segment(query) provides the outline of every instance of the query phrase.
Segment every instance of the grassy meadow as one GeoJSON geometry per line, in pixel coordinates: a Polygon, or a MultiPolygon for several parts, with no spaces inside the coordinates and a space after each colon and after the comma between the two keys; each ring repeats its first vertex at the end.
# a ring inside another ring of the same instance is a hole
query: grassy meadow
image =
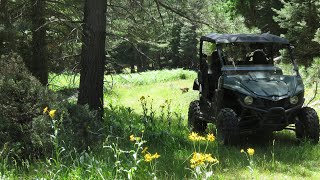
{"type": "MultiPolygon", "coordinates": [[[[121,75],[114,77],[114,92],[106,96],[106,104],[110,103],[132,108],[138,114],[143,112],[139,98],[143,96],[148,96],[155,109],[159,108],[166,100],[172,100],[172,104],[171,111],[182,117],[184,127],[180,130],[184,132],[172,137],[173,142],[164,143],[164,147],[155,144],[153,148],[158,150],[163,156],[158,160],[159,174],[168,174],[165,176],[159,176],[165,179],[175,179],[192,178],[191,171],[187,169],[189,165],[188,158],[193,151],[192,144],[187,138],[189,132],[186,127],[188,106],[191,101],[198,98],[198,92],[192,90],[193,81],[196,76],[195,72],[179,70],[165,71],[159,71],[128,75],[121,75]],[[180,88],[189,88],[189,92],[183,93],[180,88]]],[[[298,144],[294,132],[286,130],[274,133],[272,137],[260,139],[249,137],[247,144],[236,147],[229,147],[216,143],[208,147],[210,153],[217,157],[220,162],[218,165],[213,166],[213,179],[249,179],[253,178],[258,179],[299,179],[303,178],[312,179],[316,179],[320,178],[320,152],[319,145],[314,146],[308,143],[298,144]],[[250,168],[250,160],[246,155],[240,152],[241,149],[246,149],[250,147],[254,148],[256,153],[253,156],[253,162],[250,168]]],[[[314,91],[314,86],[309,84],[306,94],[306,102],[313,97],[314,91]]],[[[208,132],[215,132],[213,124],[207,130],[208,132]]],[[[320,115],[320,106],[314,106],[320,115]]],[[[319,101],[319,94],[315,99],[319,101]]],[[[156,116],[160,114],[156,109],[156,116]]],[[[163,142],[163,139],[158,140],[163,142]]]]}
{"type": "MultiPolygon", "coordinates": [[[[195,141],[190,140],[190,133],[187,127],[187,112],[190,101],[198,98],[198,92],[192,90],[193,81],[196,76],[195,72],[177,69],[118,75],[106,76],[105,83],[105,130],[107,135],[102,144],[83,152],[71,151],[64,151],[62,147],[58,148],[56,153],[51,157],[18,163],[2,156],[0,162],[0,179],[7,179],[320,179],[320,144],[316,145],[306,142],[298,143],[293,132],[287,130],[273,133],[272,137],[248,137],[247,143],[237,146],[225,146],[207,138],[205,140],[195,141]],[[199,152],[210,155],[215,161],[205,160],[202,168],[192,168],[190,159],[194,159],[193,152],[199,152]],[[189,92],[182,92],[182,88],[189,88],[189,92]],[[248,147],[254,149],[254,153],[247,151],[248,147]]],[[[65,92],[69,101],[76,101],[75,89],[79,82],[79,77],[67,74],[57,76],[51,75],[50,88],[56,91],[65,92]]],[[[307,100],[312,98],[315,86],[310,84],[306,93],[307,100]]],[[[215,126],[210,124],[205,133],[215,133],[215,126]]],[[[320,105],[315,103],[313,107],[317,109],[319,115],[320,105]]],[[[319,94],[313,102],[320,101],[319,94]]]]}

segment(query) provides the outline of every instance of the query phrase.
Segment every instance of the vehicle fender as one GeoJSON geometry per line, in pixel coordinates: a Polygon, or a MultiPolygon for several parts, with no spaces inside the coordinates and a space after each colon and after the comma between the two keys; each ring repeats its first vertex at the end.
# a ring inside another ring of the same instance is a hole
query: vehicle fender
{"type": "Polygon", "coordinates": [[[200,88],[199,89],[199,85],[200,87],[199,82],[197,77],[194,81],[193,86],[193,90],[199,90],[200,88]]]}

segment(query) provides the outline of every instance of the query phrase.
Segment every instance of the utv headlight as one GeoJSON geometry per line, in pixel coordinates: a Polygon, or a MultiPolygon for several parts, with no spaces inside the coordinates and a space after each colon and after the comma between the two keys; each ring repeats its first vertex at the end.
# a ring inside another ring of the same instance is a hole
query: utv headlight
{"type": "Polygon", "coordinates": [[[253,98],[250,96],[246,96],[244,99],[244,103],[247,105],[251,105],[253,102],[253,98]]]}
{"type": "Polygon", "coordinates": [[[290,103],[294,105],[298,103],[299,99],[298,96],[292,96],[294,97],[290,97],[290,103]]]}

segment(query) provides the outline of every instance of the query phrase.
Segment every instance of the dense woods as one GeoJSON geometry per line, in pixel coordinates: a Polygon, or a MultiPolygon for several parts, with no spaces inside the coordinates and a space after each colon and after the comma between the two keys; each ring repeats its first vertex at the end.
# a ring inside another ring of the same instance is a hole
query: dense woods
{"type": "MultiPolygon", "coordinates": [[[[104,61],[97,64],[97,69],[105,65],[106,73],[118,73],[128,68],[133,72],[139,72],[152,69],[171,68],[179,67],[193,69],[197,68],[197,37],[208,32],[229,33],[243,33],[252,32],[261,33],[268,32],[286,37],[297,47],[295,52],[299,63],[310,67],[314,57],[319,56],[320,49],[319,40],[320,22],[319,3],[315,1],[305,1],[301,0],[287,1],[275,0],[271,1],[263,0],[193,1],[103,1],[107,14],[101,13],[106,20],[95,22],[95,18],[89,18],[90,12],[84,2],[71,0],[55,1],[36,0],[32,1],[23,0],[19,1],[2,0],[0,5],[1,11],[1,27],[0,32],[1,56],[14,51],[21,56],[31,72],[43,85],[47,84],[48,72],[82,71],[85,77],[86,66],[84,59],[96,61],[95,53],[88,48],[96,49],[93,44],[85,45],[100,40],[101,47],[105,42],[105,50],[98,53],[104,53],[106,64],[104,61]],[[94,41],[89,40],[95,27],[89,24],[100,23],[96,26],[103,26],[106,32],[100,37],[93,36],[94,41]]],[[[89,103],[89,99],[85,101],[84,95],[80,94],[80,103],[89,103]]],[[[88,91],[83,89],[88,85],[81,84],[81,90],[88,91]]],[[[94,71],[101,76],[102,71],[94,71]]],[[[97,89],[102,89],[102,85],[97,89]]]]}
{"type": "MultiPolygon", "coordinates": [[[[295,47],[294,53],[297,63],[305,72],[310,68],[317,69],[308,75],[311,84],[319,81],[320,35],[320,1],[316,0],[80,0],[0,0],[0,151],[0,159],[5,152],[5,146],[12,149],[6,155],[22,165],[25,159],[40,159],[53,154],[58,160],[65,149],[71,150],[77,149],[79,153],[97,145],[101,145],[107,136],[112,133],[125,134],[140,129],[131,124],[124,124],[115,112],[124,113],[126,118],[137,117],[131,110],[114,107],[106,108],[105,97],[114,94],[112,90],[113,83],[106,79],[107,75],[138,73],[154,70],[175,69],[196,70],[199,66],[198,56],[199,36],[209,33],[271,33],[287,38],[295,47]],[[60,89],[53,86],[52,77],[71,73],[73,79],[79,78],[79,85],[70,88],[60,89]],[[76,99],[69,100],[74,95],[76,99]]],[[[154,107],[148,107],[144,95],[140,99],[143,110],[143,122],[153,123],[154,114],[146,112],[154,107]]],[[[161,106],[161,118],[165,117],[164,107],[168,109],[167,115],[169,120],[173,116],[169,110],[171,101],[166,100],[165,105],[161,106]]],[[[166,137],[166,133],[160,130],[158,134],[148,135],[153,138],[166,137]]],[[[0,165],[0,180],[5,172],[5,168],[0,165]]],[[[180,80],[189,78],[184,74],[179,76],[180,80]]],[[[143,143],[135,140],[141,149],[143,143]]],[[[88,156],[81,153],[81,157],[88,156]]]]}
{"type": "MultiPolygon", "coordinates": [[[[128,67],[133,71],[143,71],[149,69],[157,69],[167,67],[182,67],[191,68],[196,65],[195,54],[197,43],[197,37],[202,34],[210,32],[227,33],[241,33],[252,32],[261,33],[268,32],[287,37],[297,48],[298,59],[301,64],[310,65],[314,57],[319,56],[319,3],[315,1],[292,0],[288,1],[272,0],[274,1],[259,0],[197,1],[189,0],[184,1],[104,1],[106,8],[106,51],[105,56],[109,59],[106,65],[108,73],[119,72],[128,67]],[[299,42],[306,46],[299,46],[299,42]]],[[[46,75],[46,69],[52,72],[70,71],[80,69],[78,65],[80,61],[82,37],[83,33],[82,28],[82,23],[86,16],[84,3],[80,1],[67,0],[59,1],[31,1],[24,0],[18,1],[2,0],[0,5],[1,11],[1,39],[1,55],[10,52],[18,52],[22,57],[33,74],[45,84],[46,80],[40,74],[46,75]]]]}

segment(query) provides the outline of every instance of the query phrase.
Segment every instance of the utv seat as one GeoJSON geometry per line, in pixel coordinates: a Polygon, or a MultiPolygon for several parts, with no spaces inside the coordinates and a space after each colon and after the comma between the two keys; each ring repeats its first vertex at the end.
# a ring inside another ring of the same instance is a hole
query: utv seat
{"type": "Polygon", "coordinates": [[[222,65],[221,64],[218,53],[217,51],[214,51],[211,56],[212,60],[210,65],[209,63],[208,79],[209,85],[209,98],[213,98],[214,97],[215,89],[217,89],[218,85],[218,80],[222,73],[221,70],[222,65]]]}
{"type": "Polygon", "coordinates": [[[255,64],[268,64],[268,63],[265,53],[261,50],[257,50],[253,53],[252,58],[252,63],[255,64]]]}

